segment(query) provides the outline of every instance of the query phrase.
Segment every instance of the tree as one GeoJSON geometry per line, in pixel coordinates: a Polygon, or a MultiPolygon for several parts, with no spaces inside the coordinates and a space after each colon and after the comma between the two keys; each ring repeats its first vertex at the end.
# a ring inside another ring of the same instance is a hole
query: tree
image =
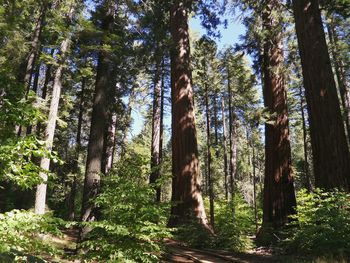
{"type": "Polygon", "coordinates": [[[350,157],[344,127],[341,116],[340,106],[333,74],[320,12],[318,0],[312,1],[300,0],[302,1],[293,1],[293,8],[295,20],[295,24],[302,67],[303,77],[308,110],[309,114],[311,142],[313,154],[313,161],[316,187],[328,189],[336,187],[349,190],[350,172],[350,157]]]}
{"type": "Polygon", "coordinates": [[[197,89],[197,96],[201,98],[198,101],[199,108],[203,110],[205,116],[206,132],[206,154],[205,152],[206,160],[205,162],[206,166],[206,183],[208,187],[210,210],[210,223],[214,228],[214,178],[213,159],[212,152],[214,145],[212,142],[215,138],[215,143],[218,137],[216,131],[213,139],[212,137],[212,125],[217,132],[217,122],[211,120],[216,118],[216,102],[215,104],[216,96],[217,86],[221,79],[217,75],[218,70],[217,47],[215,42],[206,36],[202,36],[195,44],[194,59],[195,63],[195,86],[197,89]]]}
{"type": "MultiPolygon", "coordinates": [[[[95,220],[97,215],[96,207],[94,206],[93,201],[99,192],[100,184],[100,175],[103,171],[102,163],[104,154],[105,134],[106,129],[109,118],[109,97],[111,96],[113,87],[116,84],[113,80],[113,65],[110,52],[102,47],[112,43],[105,43],[103,40],[100,44],[102,48],[99,53],[98,58],[98,62],[92,113],[86,165],[81,215],[81,221],[86,222],[95,220]]],[[[105,0],[100,8],[103,14],[102,23],[102,30],[105,35],[114,33],[113,32],[116,14],[116,2],[105,0]]],[[[87,229],[82,229],[81,236],[82,238],[86,233],[87,229]]]]}
{"type": "Polygon", "coordinates": [[[171,74],[172,120],[172,162],[173,168],[172,197],[173,205],[171,209],[171,216],[169,222],[170,227],[182,224],[186,222],[192,218],[196,218],[204,227],[209,228],[206,215],[204,208],[199,177],[198,156],[194,109],[191,71],[190,66],[190,53],[188,25],[188,17],[192,2],[187,0],[175,0],[170,9],[170,29],[172,38],[171,57],[171,74]]]}
{"type": "MultiPolygon", "coordinates": [[[[71,40],[71,32],[68,31],[66,36],[62,42],[60,46],[60,57],[58,62],[58,66],[55,73],[54,77],[52,95],[47,125],[45,131],[45,136],[46,146],[49,152],[51,152],[55,132],[56,122],[58,115],[59,101],[60,101],[62,86],[62,77],[68,51],[71,40]]],[[[42,157],[40,164],[40,168],[44,171],[40,173],[40,177],[42,178],[43,182],[37,186],[35,201],[35,214],[44,214],[45,212],[46,199],[47,179],[48,179],[47,172],[45,172],[49,170],[50,163],[50,159],[46,157],[42,157]]],[[[77,8],[76,3],[73,2],[70,8],[69,12],[67,16],[69,23],[72,23],[73,18],[77,8]]]]}
{"type": "Polygon", "coordinates": [[[279,227],[288,222],[288,216],[295,213],[296,202],[291,163],[291,151],[289,135],[289,127],[287,102],[283,64],[284,59],[283,54],[282,21],[282,17],[278,14],[282,9],[279,1],[271,0],[265,4],[262,16],[263,29],[266,35],[263,42],[262,75],[263,73],[263,88],[264,104],[270,115],[270,119],[265,125],[265,170],[264,189],[263,212],[263,224],[267,225],[271,224],[275,227],[279,227]]]}

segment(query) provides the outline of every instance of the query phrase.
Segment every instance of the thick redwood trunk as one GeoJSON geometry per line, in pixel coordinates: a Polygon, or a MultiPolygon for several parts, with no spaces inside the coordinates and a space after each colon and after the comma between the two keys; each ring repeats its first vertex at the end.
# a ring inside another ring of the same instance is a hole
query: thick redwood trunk
{"type": "Polygon", "coordinates": [[[194,107],[191,71],[190,66],[190,48],[188,22],[189,9],[193,1],[188,1],[175,0],[171,7],[170,20],[170,27],[173,44],[171,52],[171,80],[172,102],[172,171],[173,175],[172,188],[172,199],[173,203],[169,225],[174,226],[188,222],[191,218],[195,218],[206,227],[208,227],[207,219],[202,198],[198,159],[198,153],[194,111],[194,107]]]}
{"type": "Polygon", "coordinates": [[[270,0],[266,6],[263,15],[263,25],[265,30],[269,33],[269,38],[264,40],[263,61],[263,84],[264,102],[265,106],[273,117],[265,126],[265,172],[264,191],[263,214],[263,224],[278,227],[282,226],[288,222],[288,216],[295,212],[296,201],[294,187],[291,165],[291,150],[290,146],[287,101],[284,76],[282,71],[284,58],[283,55],[282,32],[278,32],[279,20],[274,17],[274,11],[280,12],[280,1],[276,0],[270,0]]]}
{"type": "Polygon", "coordinates": [[[348,146],[341,114],[340,106],[325,37],[318,0],[294,0],[293,5],[297,37],[302,66],[304,84],[309,116],[311,141],[313,154],[313,159],[315,179],[315,186],[327,189],[336,187],[349,190],[350,178],[350,158],[348,146]]]}
{"type": "MultiPolygon", "coordinates": [[[[104,155],[105,133],[109,117],[109,102],[111,101],[109,97],[112,92],[111,88],[116,84],[112,82],[113,72],[112,62],[108,51],[101,50],[99,55],[98,62],[93,105],[89,140],[84,183],[81,217],[81,221],[95,221],[97,214],[97,210],[93,203],[100,190],[100,175],[103,171],[103,165],[102,164],[104,155]]],[[[110,3],[107,9],[103,23],[103,29],[105,33],[112,32],[115,18],[115,8],[114,3],[110,3]]],[[[80,238],[84,238],[85,234],[89,230],[85,227],[80,234],[80,238]]]]}
{"type": "MultiPolygon", "coordinates": [[[[156,184],[158,179],[160,178],[160,154],[161,150],[160,146],[161,132],[161,110],[162,88],[163,84],[162,83],[162,60],[160,55],[156,54],[157,58],[156,59],[156,68],[154,82],[153,103],[152,126],[152,131],[151,154],[151,165],[150,184],[156,184]]],[[[161,189],[159,185],[155,187],[156,193],[156,201],[160,202],[161,194],[161,189]]]]}
{"type": "Polygon", "coordinates": [[[227,134],[226,127],[225,108],[225,100],[223,96],[222,101],[222,113],[223,131],[223,142],[224,160],[224,183],[225,195],[225,199],[228,200],[228,169],[227,150],[227,134]]]}

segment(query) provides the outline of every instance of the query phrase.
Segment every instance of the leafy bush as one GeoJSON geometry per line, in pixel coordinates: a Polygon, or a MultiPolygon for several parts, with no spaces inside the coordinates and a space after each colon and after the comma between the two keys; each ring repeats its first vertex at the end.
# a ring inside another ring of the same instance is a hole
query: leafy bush
{"type": "MultiPolygon", "coordinates": [[[[192,247],[201,248],[217,248],[238,251],[242,251],[251,246],[251,242],[247,236],[254,233],[254,220],[253,211],[243,199],[240,195],[236,195],[233,202],[225,200],[215,200],[215,208],[214,206],[215,214],[215,235],[213,235],[208,231],[197,221],[193,221],[177,229],[177,238],[192,247]]],[[[205,199],[205,203],[206,209],[209,205],[208,199],[205,199]]]]}
{"type": "Polygon", "coordinates": [[[216,223],[215,225],[215,229],[217,236],[215,243],[215,247],[218,248],[227,249],[237,251],[242,251],[252,246],[251,240],[247,236],[253,234],[255,230],[254,225],[254,217],[253,210],[243,199],[240,195],[236,194],[233,203],[225,200],[217,200],[215,204],[215,219],[216,223]]]}
{"type": "Polygon", "coordinates": [[[53,218],[49,215],[40,216],[28,211],[13,210],[4,214],[0,214],[0,252],[12,256],[24,255],[29,254],[33,256],[50,255],[50,256],[58,254],[59,252],[56,248],[52,247],[49,243],[45,241],[45,235],[49,234],[60,235],[60,231],[56,227],[63,222],[58,219],[53,218]]]}
{"type": "Polygon", "coordinates": [[[44,157],[50,158],[54,162],[62,162],[57,156],[55,152],[49,152],[46,147],[44,141],[40,141],[34,136],[28,136],[23,138],[6,139],[0,147],[0,175],[1,173],[0,180],[6,180],[11,181],[22,188],[26,189],[31,188],[41,182],[39,174],[42,170],[40,167],[32,158],[33,157],[39,158],[44,157]]]}
{"type": "Polygon", "coordinates": [[[170,236],[170,232],[166,225],[167,219],[166,215],[167,205],[161,204],[155,202],[155,192],[142,177],[143,173],[148,166],[147,160],[138,155],[132,157],[128,157],[121,161],[116,168],[115,174],[104,180],[102,194],[97,198],[96,203],[100,208],[102,213],[102,217],[100,221],[91,223],[93,229],[89,234],[86,241],[82,245],[88,252],[86,256],[88,260],[100,262],[158,262],[161,255],[162,247],[162,239],[170,236]]]}
{"type": "Polygon", "coordinates": [[[350,256],[350,194],[338,191],[327,192],[317,189],[312,193],[307,193],[306,189],[298,193],[297,215],[293,216],[295,220],[291,223],[287,232],[288,239],[283,244],[287,251],[316,255],[320,256],[322,255],[333,256],[338,255],[340,256],[345,255],[350,256]]]}

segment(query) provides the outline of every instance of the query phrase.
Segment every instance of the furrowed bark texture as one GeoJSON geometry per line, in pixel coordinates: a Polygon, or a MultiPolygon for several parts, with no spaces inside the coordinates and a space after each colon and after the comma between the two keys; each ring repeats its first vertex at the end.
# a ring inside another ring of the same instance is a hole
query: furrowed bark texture
{"type": "Polygon", "coordinates": [[[273,12],[280,9],[280,4],[278,0],[270,0],[266,6],[263,15],[263,25],[265,30],[269,33],[269,37],[264,41],[263,56],[263,82],[264,104],[272,116],[270,122],[265,124],[265,172],[264,191],[263,214],[263,224],[275,227],[280,227],[287,223],[289,215],[295,213],[296,200],[291,165],[291,152],[289,134],[289,127],[287,103],[287,97],[283,69],[283,53],[282,36],[281,32],[275,32],[279,25],[279,20],[273,17],[273,12]]]}
{"type": "Polygon", "coordinates": [[[201,192],[201,187],[198,163],[198,153],[194,110],[193,91],[191,83],[190,56],[190,47],[188,25],[188,14],[192,1],[182,1],[176,0],[171,7],[170,22],[171,34],[173,42],[173,46],[171,52],[171,82],[172,104],[172,171],[173,175],[172,188],[172,199],[173,203],[169,225],[174,226],[185,223],[192,218],[197,218],[202,225],[208,228],[206,215],[201,192]]]}
{"type": "Polygon", "coordinates": [[[294,1],[293,6],[298,43],[301,60],[306,99],[309,115],[311,143],[312,147],[315,179],[315,186],[318,187],[328,189],[336,187],[349,190],[350,176],[350,159],[348,146],[341,114],[340,106],[333,74],[319,7],[319,1],[302,0],[294,1]]]}
{"type": "MultiPolygon", "coordinates": [[[[108,52],[109,51],[101,50],[99,55],[98,62],[93,106],[87,157],[86,164],[81,215],[81,221],[95,221],[97,214],[97,210],[93,203],[100,190],[100,175],[103,171],[103,166],[102,164],[104,155],[105,133],[109,117],[109,107],[108,103],[110,102],[109,96],[111,92],[113,71],[111,58],[108,52]]],[[[103,22],[103,30],[106,32],[112,32],[115,18],[115,8],[114,3],[110,2],[106,11],[106,15],[103,22]]],[[[83,228],[80,237],[83,238],[88,231],[88,228],[83,228]]]]}

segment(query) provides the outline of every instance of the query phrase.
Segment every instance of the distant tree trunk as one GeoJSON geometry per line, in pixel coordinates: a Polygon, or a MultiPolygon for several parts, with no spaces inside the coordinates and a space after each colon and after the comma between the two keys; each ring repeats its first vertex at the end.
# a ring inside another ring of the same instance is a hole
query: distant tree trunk
{"type": "Polygon", "coordinates": [[[116,132],[117,118],[117,114],[114,109],[112,111],[109,118],[107,131],[105,137],[106,135],[104,147],[105,148],[104,153],[103,163],[103,167],[102,169],[104,174],[106,175],[111,171],[113,164],[114,151],[116,139],[116,132]]]}
{"type": "Polygon", "coordinates": [[[287,100],[283,70],[283,54],[282,29],[278,29],[280,21],[274,17],[274,12],[279,12],[281,9],[280,1],[276,0],[269,0],[263,13],[263,24],[264,30],[269,33],[268,38],[264,42],[263,64],[262,67],[264,79],[263,91],[265,108],[266,107],[272,116],[270,122],[265,124],[265,171],[264,190],[263,213],[263,225],[271,225],[276,228],[283,226],[288,220],[288,216],[295,213],[296,202],[291,164],[291,152],[289,134],[289,124],[288,117],[287,100]]]}
{"type": "Polygon", "coordinates": [[[162,81],[161,94],[160,117],[160,128],[159,147],[160,150],[159,155],[159,159],[160,163],[163,163],[163,144],[164,126],[164,91],[165,88],[164,83],[164,70],[165,66],[164,63],[164,59],[163,57],[162,64],[162,81]]]}
{"type": "MultiPolygon", "coordinates": [[[[35,94],[37,93],[39,81],[40,71],[40,65],[41,67],[40,63],[38,63],[35,70],[35,73],[33,85],[33,89],[32,89],[35,94]]],[[[27,135],[32,134],[33,126],[31,125],[27,127],[26,133],[27,135]]],[[[35,126],[34,128],[34,134],[35,132],[35,126]]]]}
{"type": "Polygon", "coordinates": [[[300,96],[300,103],[302,120],[303,138],[304,158],[304,169],[306,184],[306,189],[310,192],[312,191],[312,187],[309,169],[308,156],[307,134],[306,121],[306,119],[304,109],[304,103],[303,98],[304,98],[302,90],[302,89],[301,85],[299,88],[300,96]]]}
{"type": "Polygon", "coordinates": [[[169,225],[174,226],[186,223],[192,218],[196,218],[205,227],[209,229],[200,187],[200,177],[198,163],[198,157],[197,138],[195,124],[194,107],[191,71],[190,66],[190,47],[188,25],[188,21],[189,9],[192,5],[192,1],[184,0],[175,0],[171,7],[170,20],[170,29],[173,42],[171,53],[171,79],[172,101],[172,172],[173,176],[172,187],[172,197],[173,205],[171,209],[171,213],[169,225]]]}
{"type": "Polygon", "coordinates": [[[258,216],[257,205],[256,188],[256,161],[255,148],[253,140],[252,141],[252,146],[251,144],[252,150],[252,154],[253,154],[252,158],[253,158],[252,162],[253,170],[253,192],[254,210],[254,217],[255,221],[256,233],[258,232],[258,216]]]}
{"type": "MultiPolygon", "coordinates": [[[[47,93],[48,85],[50,81],[52,73],[52,64],[48,64],[46,68],[44,83],[42,89],[42,90],[41,98],[44,100],[46,99],[47,93]]],[[[37,129],[36,131],[37,135],[40,135],[42,127],[42,125],[40,121],[37,125],[37,129]]],[[[50,53],[53,58],[54,52],[55,50],[53,49],[52,48],[50,53]]]]}
{"type": "Polygon", "coordinates": [[[337,81],[341,97],[341,100],[344,111],[345,116],[344,116],[347,132],[348,138],[348,142],[350,142],[350,91],[346,79],[346,75],[344,71],[344,67],[343,63],[339,57],[338,44],[338,37],[336,32],[332,23],[328,23],[327,27],[329,38],[331,45],[331,49],[337,81]]]}
{"type": "Polygon", "coordinates": [[[87,78],[83,77],[81,83],[81,88],[79,105],[78,122],[77,127],[76,144],[74,166],[74,170],[73,172],[74,174],[72,183],[70,193],[67,199],[68,211],[68,220],[73,221],[75,218],[75,214],[76,202],[75,204],[77,189],[77,175],[79,172],[79,157],[81,149],[81,136],[83,119],[84,107],[84,100],[86,85],[86,79],[87,78]]]}
{"type": "Polygon", "coordinates": [[[30,88],[32,76],[34,70],[35,62],[37,56],[40,48],[40,40],[42,29],[43,28],[48,4],[44,2],[41,8],[39,16],[37,20],[33,35],[31,42],[31,47],[28,55],[26,60],[26,64],[24,78],[23,80],[25,85],[26,91],[26,93],[28,93],[30,88]]]}
{"type": "Polygon", "coordinates": [[[205,91],[205,103],[206,123],[207,143],[207,168],[208,188],[209,192],[210,212],[210,222],[212,227],[214,228],[214,199],[213,186],[212,173],[211,164],[212,160],[211,151],[211,130],[210,132],[211,127],[210,122],[209,101],[208,87],[206,84],[205,91]]]}
{"type": "Polygon", "coordinates": [[[227,150],[227,134],[226,127],[225,108],[225,100],[223,96],[222,98],[222,113],[223,131],[223,141],[224,159],[224,181],[225,195],[225,199],[228,200],[228,169],[227,150]]]}
{"type": "MultiPolygon", "coordinates": [[[[48,64],[46,68],[45,77],[44,83],[42,89],[42,93],[41,97],[42,99],[46,99],[47,93],[48,85],[50,81],[52,73],[52,64],[48,64]]],[[[52,58],[56,49],[51,49],[51,50],[50,54],[52,58]]]]}
{"type": "Polygon", "coordinates": [[[213,99],[214,118],[214,125],[215,139],[216,155],[217,159],[219,155],[218,146],[218,127],[219,129],[218,120],[218,113],[217,96],[217,92],[215,89],[213,99]]]}
{"type": "MultiPolygon", "coordinates": [[[[62,86],[61,81],[65,63],[67,54],[69,48],[70,40],[70,35],[61,43],[60,50],[60,59],[56,70],[53,84],[53,88],[48,120],[45,132],[45,138],[47,150],[51,152],[55,130],[57,117],[58,117],[58,110],[61,93],[62,86]]],[[[40,172],[40,177],[42,178],[43,182],[37,186],[35,202],[35,214],[44,214],[45,212],[46,199],[47,181],[48,177],[45,172],[40,172]]],[[[50,162],[50,158],[42,158],[40,164],[40,168],[45,171],[49,171],[50,162]]],[[[71,9],[70,20],[73,16],[73,11],[71,9]]]]}
{"type": "MultiPolygon", "coordinates": [[[[158,179],[160,178],[160,154],[161,150],[160,146],[161,126],[161,114],[162,84],[162,60],[160,55],[156,54],[157,58],[156,59],[156,69],[154,81],[153,103],[152,126],[152,131],[151,154],[151,165],[150,184],[156,184],[158,179]]],[[[161,189],[159,185],[155,187],[156,193],[156,201],[160,202],[161,194],[161,189]]]]}
{"type": "Polygon", "coordinates": [[[237,152],[236,139],[236,129],[233,110],[232,99],[232,90],[230,76],[229,66],[227,66],[228,83],[229,111],[229,132],[230,154],[230,176],[229,180],[230,184],[230,190],[231,198],[233,201],[234,189],[234,182],[236,174],[236,156],[237,152]]]}
{"type": "MultiPolygon", "coordinates": [[[[109,107],[111,88],[115,86],[112,80],[113,72],[112,63],[109,52],[102,49],[99,54],[96,79],[93,106],[91,120],[90,134],[89,139],[84,183],[81,216],[81,222],[95,221],[97,214],[97,210],[93,203],[100,190],[100,173],[104,172],[102,169],[102,163],[104,155],[105,133],[109,116],[109,107]]],[[[108,4],[102,27],[102,28],[106,34],[112,32],[115,20],[115,2],[108,2],[108,4]]],[[[90,229],[86,228],[81,229],[79,240],[83,239],[90,229]]]]}
{"type": "Polygon", "coordinates": [[[333,75],[320,12],[318,0],[313,1],[305,0],[294,0],[293,3],[294,16],[302,67],[306,99],[309,113],[310,131],[316,187],[328,189],[336,187],[349,190],[350,178],[350,156],[339,104],[335,81],[333,75]]]}
{"type": "Polygon", "coordinates": [[[125,124],[121,146],[121,152],[120,154],[122,158],[124,156],[126,152],[127,140],[129,138],[127,138],[129,131],[129,130],[131,123],[131,118],[132,109],[133,109],[136,97],[136,94],[135,87],[132,87],[131,90],[129,97],[128,105],[127,108],[125,124]]]}

